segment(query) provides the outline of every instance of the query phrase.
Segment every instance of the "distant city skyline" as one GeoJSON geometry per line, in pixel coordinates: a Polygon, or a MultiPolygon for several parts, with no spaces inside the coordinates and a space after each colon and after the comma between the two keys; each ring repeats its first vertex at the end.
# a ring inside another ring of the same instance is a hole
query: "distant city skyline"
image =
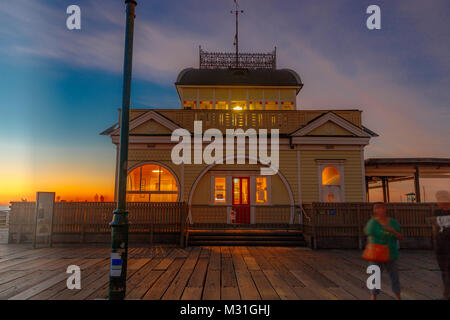
{"type": "MultiPolygon", "coordinates": [[[[121,102],[124,25],[125,15],[123,2],[69,1],[20,0],[0,3],[0,20],[8,27],[0,29],[0,161],[0,209],[11,201],[34,200],[36,191],[55,191],[57,196],[68,201],[93,201],[95,193],[105,195],[105,201],[113,201],[115,151],[108,138],[98,134],[117,121],[121,102]],[[66,27],[66,8],[71,4],[78,4],[82,11],[82,29],[69,31],[66,27]]],[[[448,19],[450,12],[447,1],[376,1],[381,8],[382,30],[366,29],[366,9],[371,1],[347,0],[338,1],[258,0],[241,0],[240,5],[245,11],[240,20],[240,51],[267,52],[277,47],[278,67],[297,70],[305,85],[298,97],[299,109],[361,109],[366,126],[379,134],[366,149],[365,157],[450,157],[450,89],[450,23],[448,19]]],[[[233,51],[234,21],[230,12],[233,8],[233,1],[188,0],[163,2],[145,0],[137,3],[132,99],[132,108],[147,107],[179,108],[180,104],[173,84],[179,71],[187,67],[198,67],[198,45],[210,51],[233,51]]],[[[434,193],[441,189],[450,190],[450,181],[422,179],[427,201],[434,201],[434,193]]],[[[390,184],[391,200],[399,201],[401,197],[415,189],[410,181],[390,184]]],[[[370,200],[381,200],[381,192],[377,192],[370,200]]]]}

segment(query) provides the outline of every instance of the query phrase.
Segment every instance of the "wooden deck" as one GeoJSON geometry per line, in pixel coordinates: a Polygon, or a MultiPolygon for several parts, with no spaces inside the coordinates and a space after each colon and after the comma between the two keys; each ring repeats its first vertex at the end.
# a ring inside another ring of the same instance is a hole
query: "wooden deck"
{"type": "MultiPolygon", "coordinates": [[[[313,251],[305,248],[271,247],[194,247],[183,249],[171,247],[152,248],[130,248],[127,293],[127,299],[191,299],[195,300],[228,299],[291,299],[295,300],[314,299],[368,299],[369,294],[365,284],[367,276],[365,272],[366,263],[360,259],[360,252],[339,250],[313,251]]],[[[0,299],[107,299],[108,288],[109,248],[84,248],[78,247],[33,249],[25,245],[0,245],[0,299]],[[81,290],[69,290],[66,286],[66,267],[73,264],[81,266],[81,290]]],[[[407,251],[403,250],[399,261],[401,281],[404,299],[437,299],[441,297],[442,287],[440,274],[432,251],[407,251]]],[[[384,274],[382,285],[383,292],[379,299],[393,299],[388,279],[384,274]]]]}

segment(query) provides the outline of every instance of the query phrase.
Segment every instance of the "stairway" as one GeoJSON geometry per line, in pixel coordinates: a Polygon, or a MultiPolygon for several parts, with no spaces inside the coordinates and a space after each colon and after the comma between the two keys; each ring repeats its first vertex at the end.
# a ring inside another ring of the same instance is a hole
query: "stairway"
{"type": "Polygon", "coordinates": [[[189,229],[188,244],[190,246],[299,246],[303,247],[307,245],[302,232],[298,230],[286,230],[249,229],[220,229],[216,230],[200,229],[189,229]]]}

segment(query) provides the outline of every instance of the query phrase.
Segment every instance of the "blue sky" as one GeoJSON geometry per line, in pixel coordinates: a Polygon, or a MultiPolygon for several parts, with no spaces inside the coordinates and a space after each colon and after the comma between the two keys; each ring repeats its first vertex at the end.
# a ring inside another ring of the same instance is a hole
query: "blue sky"
{"type": "MultiPolygon", "coordinates": [[[[450,113],[450,19],[449,2],[444,0],[423,1],[305,0],[240,0],[241,9],[246,10],[240,21],[240,46],[243,51],[270,51],[277,45],[278,66],[292,68],[300,74],[305,85],[297,100],[301,109],[362,108],[365,125],[381,135],[367,148],[366,157],[450,157],[449,127],[450,113]],[[381,7],[382,30],[371,31],[366,28],[366,7],[375,3],[381,7]]],[[[110,141],[98,133],[116,121],[121,101],[122,68],[125,12],[123,1],[67,1],[19,0],[0,3],[0,71],[0,180],[9,181],[17,188],[52,188],[59,180],[52,176],[72,173],[75,185],[83,185],[82,176],[105,194],[111,187],[114,168],[114,150],[110,141]],[[77,31],[66,30],[66,7],[72,4],[80,5],[82,13],[82,29],[77,31]]],[[[138,1],[136,24],[132,103],[134,107],[180,107],[173,83],[178,72],[185,67],[198,66],[198,45],[211,50],[233,50],[234,21],[230,11],[233,7],[233,0],[202,0],[138,1]]]]}

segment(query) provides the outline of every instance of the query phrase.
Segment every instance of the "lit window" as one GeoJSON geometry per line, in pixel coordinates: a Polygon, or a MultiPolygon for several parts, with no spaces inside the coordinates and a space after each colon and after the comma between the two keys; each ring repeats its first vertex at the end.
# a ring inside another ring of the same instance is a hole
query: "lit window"
{"type": "Polygon", "coordinates": [[[324,168],[322,172],[322,185],[326,186],[327,185],[340,185],[340,175],[338,169],[332,166],[331,166],[324,168]]]}
{"type": "Polygon", "coordinates": [[[278,102],[276,101],[267,101],[265,107],[266,110],[277,110],[279,109],[278,102]]]}
{"type": "Polygon", "coordinates": [[[224,177],[215,177],[214,182],[215,182],[214,193],[214,203],[219,204],[225,204],[226,202],[226,178],[224,177]]]}
{"type": "Polygon", "coordinates": [[[196,109],[196,101],[184,101],[183,103],[183,107],[186,109],[196,109]]]}
{"type": "Polygon", "coordinates": [[[252,110],[262,110],[263,108],[263,106],[262,101],[250,101],[249,104],[249,109],[252,110]]]}
{"type": "Polygon", "coordinates": [[[246,110],[247,108],[247,106],[246,101],[232,101],[231,104],[231,109],[234,110],[238,110],[236,111],[242,110],[246,110]]]}
{"type": "Polygon", "coordinates": [[[212,109],[212,101],[199,101],[199,109],[212,109]]]}
{"type": "Polygon", "coordinates": [[[281,109],[284,110],[294,110],[294,102],[290,102],[284,101],[281,103],[281,109]]]}
{"type": "Polygon", "coordinates": [[[267,203],[267,178],[265,177],[257,177],[256,180],[256,203],[267,203]]]}
{"type": "Polygon", "coordinates": [[[222,110],[227,110],[228,108],[228,101],[216,101],[216,104],[215,109],[222,110]]]}
{"type": "Polygon", "coordinates": [[[128,174],[127,181],[127,202],[176,202],[178,197],[178,186],[175,177],[171,174],[169,170],[158,165],[151,164],[147,164],[134,169],[128,174]]]}

